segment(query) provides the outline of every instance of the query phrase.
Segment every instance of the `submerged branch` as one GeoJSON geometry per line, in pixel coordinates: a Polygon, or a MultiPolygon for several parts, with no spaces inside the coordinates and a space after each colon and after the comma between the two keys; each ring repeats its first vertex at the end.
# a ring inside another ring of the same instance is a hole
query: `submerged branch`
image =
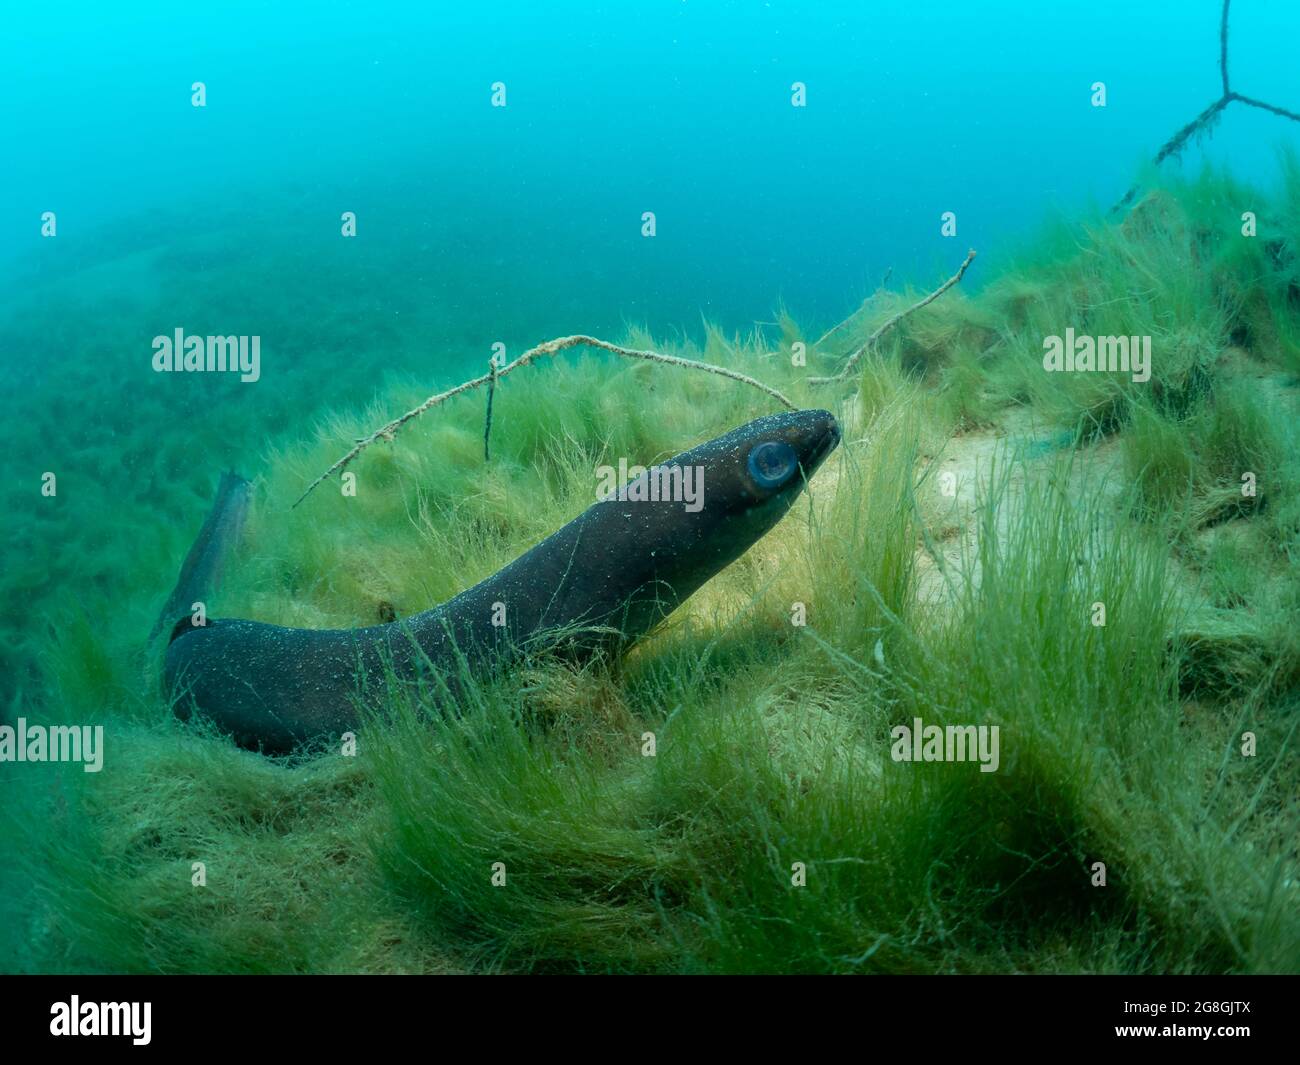
{"type": "Polygon", "coordinates": [[[1232,95],[1229,83],[1228,52],[1229,14],[1230,0],[1224,0],[1221,16],[1220,37],[1220,66],[1224,100],[1232,95]]]}
{"type": "Polygon", "coordinates": [[[595,347],[625,358],[640,359],[710,372],[759,389],[792,411],[796,406],[782,393],[745,374],[719,366],[655,352],[625,348],[587,335],[574,335],[553,339],[530,349],[499,369],[494,366],[486,373],[426,399],[422,403],[363,437],[357,439],[355,446],[312,482],[290,508],[296,507],[317,487],[335,473],[344,469],[366,448],[380,440],[392,441],[396,432],[405,424],[429,410],[456,396],[489,383],[495,388],[496,381],[540,358],[551,356],[569,348],[579,346],[595,347]]]}
{"type": "Polygon", "coordinates": [[[1260,101],[1237,93],[1232,93],[1231,98],[1249,106],[1259,108],[1279,116],[1300,122],[1300,113],[1293,112],[1283,108],[1260,101]]]}
{"type": "Polygon", "coordinates": [[[839,373],[831,376],[809,378],[809,384],[823,384],[843,380],[854,368],[863,355],[875,345],[887,333],[896,326],[906,317],[937,299],[949,289],[960,282],[977,253],[971,249],[955,274],[930,294],[891,317],[872,333],[864,343],[852,353],[839,373]]]}
{"type": "MultiPolygon", "coordinates": [[[[1229,78],[1228,49],[1230,0],[1224,0],[1221,14],[1220,35],[1220,69],[1223,92],[1221,97],[1176,133],[1162,147],[1155,157],[1154,163],[1157,167],[1167,158],[1179,155],[1192,136],[1208,129],[1215,118],[1231,103],[1236,101],[1300,123],[1300,114],[1241,94],[1231,90],[1229,78]]],[[[1111,209],[1112,214],[1130,205],[1140,190],[1140,186],[1135,183],[1111,209]]]]}
{"type": "MultiPolygon", "coordinates": [[[[1175,133],[1161,148],[1155,157],[1154,164],[1158,167],[1167,157],[1179,155],[1190,139],[1197,133],[1205,130],[1225,107],[1236,97],[1232,95],[1225,95],[1208,107],[1198,116],[1175,133]]],[[[1133,202],[1141,188],[1140,184],[1134,184],[1112,208],[1110,213],[1116,213],[1129,205],[1133,202]]]]}
{"type": "Polygon", "coordinates": [[[493,403],[497,374],[497,367],[496,356],[489,360],[489,376],[484,433],[484,463],[490,462],[490,436],[492,423],[493,403]]]}

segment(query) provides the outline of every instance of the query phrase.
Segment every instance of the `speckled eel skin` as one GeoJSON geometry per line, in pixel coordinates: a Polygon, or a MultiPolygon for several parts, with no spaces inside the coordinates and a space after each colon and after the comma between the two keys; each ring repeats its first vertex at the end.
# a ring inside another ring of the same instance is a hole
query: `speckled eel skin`
{"type": "Polygon", "coordinates": [[[456,677],[488,675],[536,651],[561,645],[580,657],[604,649],[619,650],[646,633],[714,575],[743,554],[781,519],[840,438],[838,425],[829,411],[804,410],[761,417],[648,470],[619,492],[600,501],[495,574],[433,609],[387,624],[343,630],[306,630],[237,619],[215,619],[197,627],[188,615],[175,623],[165,655],[164,684],[177,716],[187,720],[194,713],[211,720],[241,746],[268,754],[286,754],[301,745],[323,742],[360,726],[368,709],[382,712],[395,682],[455,700],[456,677]],[[675,469],[694,470],[698,499],[653,499],[649,481],[675,469]]]}

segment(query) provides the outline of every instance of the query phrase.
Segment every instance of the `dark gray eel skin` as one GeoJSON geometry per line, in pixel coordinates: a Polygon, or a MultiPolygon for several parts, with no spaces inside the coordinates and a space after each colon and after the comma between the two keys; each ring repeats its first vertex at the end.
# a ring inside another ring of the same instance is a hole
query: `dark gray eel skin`
{"type": "Polygon", "coordinates": [[[825,410],[805,410],[765,416],[668,460],[659,467],[703,468],[702,507],[693,513],[684,502],[604,499],[492,576],[433,609],[387,624],[344,630],[304,630],[246,620],[218,619],[196,627],[187,615],[175,624],[164,658],[164,685],[176,714],[184,720],[198,712],[244,747],[275,756],[358,729],[367,710],[383,711],[393,680],[455,697],[457,676],[485,676],[538,650],[561,647],[579,657],[605,649],[617,652],[644,634],[772,528],[790,508],[808,480],[841,439],[836,419],[825,410]],[[435,674],[446,683],[429,685],[435,674]]]}
{"type": "Polygon", "coordinates": [[[219,585],[225,564],[240,539],[250,503],[252,486],[250,482],[231,470],[222,474],[212,508],[183,563],[176,586],[161,611],[149,635],[151,644],[164,625],[189,612],[196,601],[206,599],[209,591],[219,585]]]}

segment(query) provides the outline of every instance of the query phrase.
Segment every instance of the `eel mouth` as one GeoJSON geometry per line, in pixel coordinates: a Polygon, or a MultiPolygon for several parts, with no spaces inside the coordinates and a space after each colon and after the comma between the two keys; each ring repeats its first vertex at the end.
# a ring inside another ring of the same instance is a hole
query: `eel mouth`
{"type": "Polygon", "coordinates": [[[815,472],[834,449],[838,446],[842,439],[842,433],[837,420],[829,411],[817,410],[810,413],[816,418],[808,457],[804,465],[805,475],[809,477],[815,472]]]}

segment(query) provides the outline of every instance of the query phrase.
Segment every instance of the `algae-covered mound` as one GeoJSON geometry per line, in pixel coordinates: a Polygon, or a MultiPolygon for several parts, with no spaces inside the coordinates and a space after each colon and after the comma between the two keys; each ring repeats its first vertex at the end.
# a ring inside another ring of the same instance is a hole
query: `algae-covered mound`
{"type": "Polygon", "coordinates": [[[980,259],[981,290],[954,290],[899,323],[841,384],[812,386],[919,293],[880,291],[818,346],[826,322],[673,344],[632,331],[625,343],[732,367],[842,419],[846,441],[793,514],[626,658],[584,666],[542,659],[497,683],[470,687],[453,719],[403,701],[357,736],[356,749],[269,761],[170,717],[144,640],[223,466],[241,464],[257,481],[244,542],[211,612],[301,626],[353,626],[426,609],[492,572],[589,505],[601,464],[650,463],[769,410],[761,393],[707,375],[584,354],[525,369],[496,389],[491,462],[484,463],[482,396],[441,406],[355,460],[356,494],[325,485],[293,511],[287,505],[355,439],[420,401],[437,383],[347,371],[353,403],[319,404],[318,379],[335,365],[304,360],[284,388],[189,408],[183,441],[151,433],[176,397],[57,368],[12,424],[15,461],[38,477],[60,432],[72,442],[56,505],[39,514],[7,484],[22,560],[0,576],[8,717],[103,725],[105,768],[8,766],[3,776],[0,968],[30,971],[281,971],[1248,972],[1300,970],[1296,726],[1300,697],[1300,169],[1267,198],[1218,173],[1151,192],[1123,218],[1060,230],[1017,264],[980,259]],[[1078,335],[1150,339],[1150,373],[1044,370],[1045,338],[1078,335]],[[917,723],[999,730],[997,763],[899,760],[897,736],[917,723]],[[89,429],[68,420],[70,394],[111,412],[89,429]],[[1244,202],[1258,215],[1258,234],[1242,235],[1244,202]],[[116,462],[121,483],[89,474],[116,462]]]}

